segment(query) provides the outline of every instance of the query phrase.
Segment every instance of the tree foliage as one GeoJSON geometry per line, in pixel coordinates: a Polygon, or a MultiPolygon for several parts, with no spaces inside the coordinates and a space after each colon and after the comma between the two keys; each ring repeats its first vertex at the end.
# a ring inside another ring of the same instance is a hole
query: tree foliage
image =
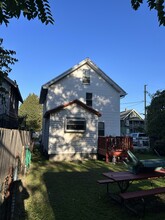
{"type": "MultiPolygon", "coordinates": [[[[161,91],[158,91],[154,94],[152,98],[151,103],[147,108],[147,123],[148,133],[152,140],[154,140],[154,143],[159,142],[159,144],[163,143],[165,144],[165,90],[161,91]]],[[[165,145],[164,146],[164,151],[165,149],[165,145]]]]}
{"type": "Polygon", "coordinates": [[[37,131],[41,130],[42,124],[42,106],[43,105],[39,104],[39,99],[37,95],[33,94],[29,94],[29,95],[25,100],[23,104],[22,103],[19,109],[19,117],[24,117],[26,122],[26,128],[30,130],[33,129],[31,130],[37,131]]]}
{"type": "MultiPolygon", "coordinates": [[[[54,21],[51,13],[49,4],[48,0],[0,0],[0,24],[1,24],[5,23],[6,27],[8,24],[10,19],[14,18],[19,18],[21,14],[29,20],[33,19],[37,17],[41,22],[46,24],[51,23],[52,25],[54,21]]],[[[2,45],[4,39],[0,38],[0,95],[4,95],[1,93],[5,93],[7,91],[1,86],[2,84],[3,77],[8,75],[11,70],[11,69],[10,65],[14,65],[18,60],[14,57],[13,57],[16,53],[16,52],[12,50],[8,50],[4,49],[2,45]]]]}
{"type": "MultiPolygon", "coordinates": [[[[165,4],[164,0],[147,0],[148,6],[151,9],[149,10],[153,10],[153,9],[157,11],[157,13],[159,24],[165,26],[165,4]]],[[[143,0],[131,0],[131,2],[133,9],[137,10],[143,2],[143,0]]]]}
{"type": "Polygon", "coordinates": [[[2,85],[2,81],[5,75],[6,77],[11,71],[11,69],[10,65],[14,65],[16,61],[17,62],[18,60],[13,56],[17,53],[15,51],[11,50],[4,49],[2,43],[3,45],[3,39],[0,38],[0,88],[0,92],[5,92],[5,90],[1,85],[2,85]]]}
{"type": "Polygon", "coordinates": [[[25,17],[29,20],[33,19],[37,17],[41,22],[46,24],[51,23],[52,25],[54,21],[51,13],[50,6],[48,0],[0,0],[0,24],[5,23],[6,27],[8,24],[10,19],[14,17],[18,19],[22,13],[24,17],[25,17]]]}

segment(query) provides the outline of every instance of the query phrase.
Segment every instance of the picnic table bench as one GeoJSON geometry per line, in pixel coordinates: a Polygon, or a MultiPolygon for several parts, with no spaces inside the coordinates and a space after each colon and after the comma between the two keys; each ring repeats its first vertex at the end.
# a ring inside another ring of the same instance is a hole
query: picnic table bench
{"type": "Polygon", "coordinates": [[[108,185],[107,186],[107,194],[109,191],[109,185],[110,183],[114,183],[114,180],[110,179],[100,179],[102,180],[97,180],[97,183],[102,184],[108,185]]]}
{"type": "Polygon", "coordinates": [[[103,173],[104,176],[108,178],[108,179],[99,180],[97,181],[99,184],[103,184],[107,185],[107,192],[110,196],[110,197],[118,202],[124,206],[138,215],[140,215],[139,214],[135,209],[128,205],[129,201],[130,201],[134,199],[141,199],[142,203],[142,211],[140,214],[143,215],[145,214],[145,203],[144,198],[150,196],[165,193],[165,187],[159,187],[146,190],[132,191],[127,191],[130,185],[133,181],[148,180],[152,180],[156,178],[158,178],[165,177],[165,170],[158,170],[146,173],[134,174],[129,171],[117,172],[111,172],[103,173]],[[114,184],[112,183],[117,183],[118,188],[119,186],[119,191],[117,194],[112,192],[109,192],[109,184],[114,184]]]}
{"type": "Polygon", "coordinates": [[[133,191],[120,193],[119,196],[120,196],[122,201],[122,206],[123,204],[126,208],[140,216],[144,216],[145,214],[145,210],[146,206],[144,198],[146,197],[160,194],[165,193],[165,187],[156,187],[158,188],[154,188],[146,190],[133,191]],[[135,208],[132,208],[129,204],[128,206],[128,201],[134,199],[141,199],[142,203],[142,212],[140,213],[137,212],[135,208]]]}
{"type": "Polygon", "coordinates": [[[165,193],[165,187],[156,187],[158,188],[154,188],[146,190],[132,191],[121,193],[119,195],[123,200],[127,200],[137,198],[143,198],[149,196],[158,194],[165,193]]]}

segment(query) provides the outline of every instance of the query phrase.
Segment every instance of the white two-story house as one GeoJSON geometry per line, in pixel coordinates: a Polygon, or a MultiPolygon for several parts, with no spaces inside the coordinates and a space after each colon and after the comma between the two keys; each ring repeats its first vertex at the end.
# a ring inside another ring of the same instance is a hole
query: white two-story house
{"type": "Polygon", "coordinates": [[[120,98],[125,96],[126,92],[118,85],[95,64],[88,58],[81,62],[45,84],[41,87],[40,100],[40,104],[43,104],[43,119],[42,142],[43,148],[48,154],[50,159],[59,160],[81,158],[85,156],[92,156],[97,154],[97,144],[98,136],[108,136],[106,135],[116,136],[120,136],[120,98]]]}

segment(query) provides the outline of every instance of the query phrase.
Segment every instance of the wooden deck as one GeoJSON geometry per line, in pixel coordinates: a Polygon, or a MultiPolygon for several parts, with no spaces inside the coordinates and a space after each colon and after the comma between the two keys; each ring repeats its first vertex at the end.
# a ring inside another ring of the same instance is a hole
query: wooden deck
{"type": "Polygon", "coordinates": [[[115,161],[122,160],[123,160],[128,156],[127,154],[127,150],[132,150],[133,148],[133,141],[132,137],[128,137],[119,136],[115,137],[99,137],[98,140],[98,157],[103,156],[105,157],[106,161],[107,162],[112,161],[113,158],[115,158],[115,161]]]}

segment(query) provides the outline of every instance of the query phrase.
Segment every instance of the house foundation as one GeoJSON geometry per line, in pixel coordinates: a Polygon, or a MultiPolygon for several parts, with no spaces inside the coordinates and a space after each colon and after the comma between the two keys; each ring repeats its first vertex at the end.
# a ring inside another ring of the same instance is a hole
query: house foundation
{"type": "Polygon", "coordinates": [[[97,154],[95,153],[81,153],[75,152],[77,153],[68,153],[66,154],[62,153],[58,154],[53,154],[49,155],[49,160],[52,161],[73,161],[78,160],[93,159],[97,159],[97,154]]]}

